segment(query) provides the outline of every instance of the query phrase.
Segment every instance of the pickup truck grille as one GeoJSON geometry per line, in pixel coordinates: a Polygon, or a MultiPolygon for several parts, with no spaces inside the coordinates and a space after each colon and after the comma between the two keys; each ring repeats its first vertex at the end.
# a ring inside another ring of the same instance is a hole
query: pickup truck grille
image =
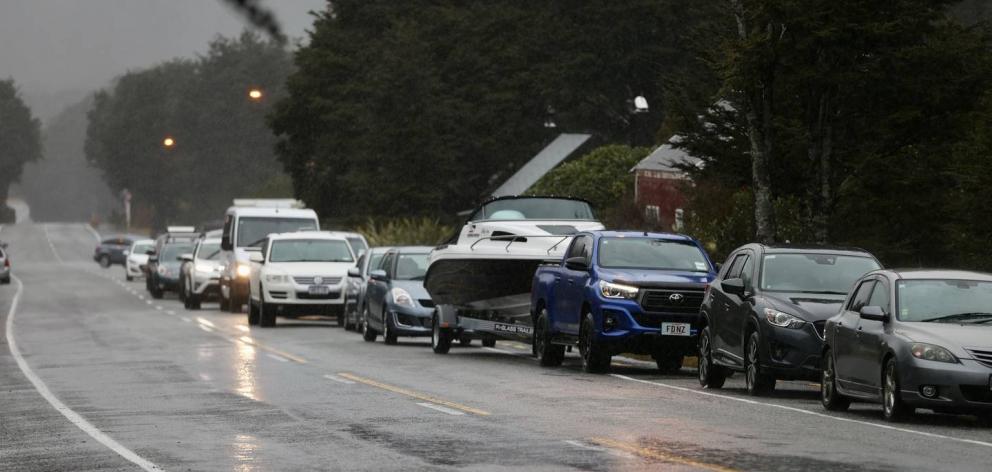
{"type": "Polygon", "coordinates": [[[642,296],[640,303],[643,309],[648,312],[659,312],[677,314],[697,314],[703,301],[704,293],[702,290],[690,289],[654,289],[646,291],[642,296]]]}

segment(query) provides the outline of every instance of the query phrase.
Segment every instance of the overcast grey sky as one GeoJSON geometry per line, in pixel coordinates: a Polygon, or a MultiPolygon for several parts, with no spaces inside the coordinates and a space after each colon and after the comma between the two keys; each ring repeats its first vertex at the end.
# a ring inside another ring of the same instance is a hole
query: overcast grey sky
{"type": "MultiPolygon", "coordinates": [[[[244,28],[246,22],[222,0],[0,0],[0,78],[14,78],[26,99],[37,102],[41,118],[49,118],[53,100],[63,106],[104,85],[111,79],[131,69],[143,68],[178,56],[189,57],[206,50],[207,43],[217,35],[234,36],[244,28]]],[[[327,0],[260,0],[261,4],[273,10],[285,33],[292,38],[302,38],[313,22],[309,10],[323,10],[327,0]]]]}

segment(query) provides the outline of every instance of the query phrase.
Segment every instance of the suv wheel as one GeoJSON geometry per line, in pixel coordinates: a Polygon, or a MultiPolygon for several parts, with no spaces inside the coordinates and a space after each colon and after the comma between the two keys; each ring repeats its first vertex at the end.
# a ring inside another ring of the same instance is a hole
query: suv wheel
{"type": "Polygon", "coordinates": [[[746,388],[749,395],[756,396],[764,394],[774,390],[776,382],[775,378],[763,372],[760,363],[759,349],[760,347],[760,334],[756,331],[752,331],[748,337],[745,349],[745,366],[746,388]]]}
{"type": "Polygon", "coordinates": [[[431,340],[432,350],[437,354],[447,354],[449,351],[451,346],[453,335],[451,328],[442,328],[440,325],[440,318],[436,309],[432,317],[432,336],[431,340]]]}
{"type": "Polygon", "coordinates": [[[901,386],[898,375],[896,359],[893,357],[886,362],[883,377],[883,416],[886,421],[900,421],[915,411],[907,406],[903,403],[901,396],[901,386]]]}
{"type": "Polygon", "coordinates": [[[537,357],[541,366],[552,367],[560,366],[564,360],[565,350],[565,346],[552,344],[552,338],[546,309],[542,309],[534,328],[534,332],[532,340],[533,350],[537,357]]]}
{"type": "Polygon", "coordinates": [[[259,305],[251,301],[249,298],[249,303],[247,319],[250,326],[254,326],[260,324],[260,320],[259,305]]]}
{"type": "Polygon", "coordinates": [[[718,389],[723,386],[727,377],[726,369],[715,364],[712,357],[711,336],[710,328],[706,325],[700,334],[699,345],[698,380],[701,386],[705,388],[718,389]]]}
{"type": "Polygon", "coordinates": [[[363,317],[362,322],[362,329],[363,339],[368,342],[374,342],[378,334],[375,330],[370,327],[368,323],[368,312],[366,307],[363,317]]]}
{"type": "Polygon", "coordinates": [[[596,333],[594,320],[591,313],[585,313],[580,330],[579,349],[583,364],[584,371],[590,373],[604,373],[609,370],[612,356],[605,350],[603,345],[596,341],[596,333]]]}
{"type": "Polygon", "coordinates": [[[825,409],[832,411],[845,411],[850,407],[851,400],[838,392],[836,386],[836,371],[834,359],[831,351],[827,349],[824,354],[824,368],[822,372],[821,387],[821,402],[825,409]]]}
{"type": "Polygon", "coordinates": [[[388,312],[384,312],[382,317],[383,333],[383,337],[385,344],[389,345],[393,345],[397,344],[397,336],[395,332],[395,328],[392,324],[392,318],[388,312]]]}
{"type": "Polygon", "coordinates": [[[274,307],[264,302],[264,297],[259,302],[258,307],[259,323],[261,327],[274,327],[276,324],[276,315],[274,307]]]}

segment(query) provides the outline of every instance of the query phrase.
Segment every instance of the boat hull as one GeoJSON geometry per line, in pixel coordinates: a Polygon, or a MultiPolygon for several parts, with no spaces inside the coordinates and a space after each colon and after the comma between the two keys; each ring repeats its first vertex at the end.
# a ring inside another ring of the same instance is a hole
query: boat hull
{"type": "Polygon", "coordinates": [[[533,276],[537,268],[545,259],[538,258],[526,259],[521,258],[509,259],[453,258],[433,260],[429,267],[425,280],[425,286],[436,304],[460,306],[468,306],[476,302],[530,294],[533,276]]]}

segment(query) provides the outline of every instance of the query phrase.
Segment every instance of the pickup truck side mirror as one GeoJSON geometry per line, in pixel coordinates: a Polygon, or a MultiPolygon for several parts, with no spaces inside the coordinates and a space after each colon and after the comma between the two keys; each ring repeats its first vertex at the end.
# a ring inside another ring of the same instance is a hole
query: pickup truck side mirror
{"type": "Polygon", "coordinates": [[[177,260],[185,262],[192,262],[193,258],[193,254],[189,253],[185,253],[177,257],[177,260]]]}
{"type": "Polygon", "coordinates": [[[733,278],[731,279],[727,279],[721,282],[721,289],[726,293],[735,295],[742,298],[745,296],[745,285],[743,279],[739,278],[733,278]]]}
{"type": "Polygon", "coordinates": [[[864,319],[885,322],[889,321],[889,317],[880,306],[863,306],[860,310],[860,317],[864,319]]]}
{"type": "Polygon", "coordinates": [[[581,271],[585,271],[589,269],[589,267],[584,256],[575,256],[575,257],[571,257],[565,260],[565,264],[566,268],[573,270],[581,271]]]}
{"type": "Polygon", "coordinates": [[[254,252],[248,252],[249,259],[251,262],[260,263],[260,264],[264,263],[264,256],[259,252],[252,251],[254,252]]]}
{"type": "Polygon", "coordinates": [[[388,275],[384,270],[378,269],[370,272],[369,276],[372,280],[383,281],[388,281],[388,275]]]}
{"type": "Polygon", "coordinates": [[[358,267],[353,267],[348,269],[347,273],[349,277],[361,277],[361,271],[358,267]]]}

